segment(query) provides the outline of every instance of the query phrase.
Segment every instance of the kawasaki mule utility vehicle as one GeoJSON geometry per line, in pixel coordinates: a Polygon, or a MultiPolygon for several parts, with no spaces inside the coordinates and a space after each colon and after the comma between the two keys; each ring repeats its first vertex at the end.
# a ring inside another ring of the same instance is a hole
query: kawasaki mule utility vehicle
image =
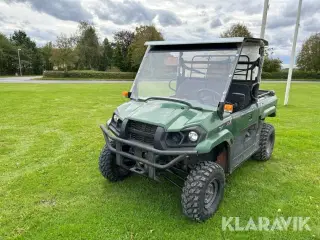
{"type": "Polygon", "coordinates": [[[262,161],[270,159],[273,149],[275,137],[275,131],[273,126],[265,122],[266,117],[275,117],[277,99],[273,91],[259,90],[263,62],[264,48],[267,44],[266,40],[250,38],[219,38],[214,41],[202,42],[172,42],[162,41],[145,43],[148,47],[130,92],[125,92],[130,101],[119,106],[107,124],[101,126],[106,143],[101,153],[99,164],[99,168],[103,176],[112,182],[123,180],[132,172],[157,180],[166,179],[177,185],[183,181],[181,201],[183,212],[188,218],[203,222],[215,213],[223,197],[225,182],[225,175],[231,173],[242,163],[250,158],[262,161]]]}

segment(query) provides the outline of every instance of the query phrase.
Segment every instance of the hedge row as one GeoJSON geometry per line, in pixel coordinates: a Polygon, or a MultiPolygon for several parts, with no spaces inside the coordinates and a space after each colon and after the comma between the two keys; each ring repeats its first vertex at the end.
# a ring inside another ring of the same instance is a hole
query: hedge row
{"type": "MultiPolygon", "coordinates": [[[[320,79],[320,72],[309,72],[299,71],[295,70],[297,71],[293,71],[292,79],[320,79]]],[[[278,72],[263,72],[262,75],[262,79],[287,79],[288,75],[288,72],[286,71],[282,71],[278,72]]]]}
{"type": "MultiPolygon", "coordinates": [[[[46,71],[42,74],[44,78],[77,78],[82,79],[80,78],[87,79],[121,79],[130,80],[135,78],[136,72],[114,72],[92,71],[70,71],[66,72],[62,71],[46,71]]],[[[294,71],[293,74],[292,79],[320,79],[320,72],[310,72],[298,71],[294,71]]],[[[287,71],[282,71],[278,72],[262,72],[262,79],[287,79],[288,73],[287,71]]]]}
{"type": "Polygon", "coordinates": [[[93,71],[70,71],[66,72],[62,71],[44,71],[43,73],[43,77],[46,78],[71,78],[98,79],[126,79],[130,80],[135,78],[136,73],[134,72],[113,72],[93,71]]]}

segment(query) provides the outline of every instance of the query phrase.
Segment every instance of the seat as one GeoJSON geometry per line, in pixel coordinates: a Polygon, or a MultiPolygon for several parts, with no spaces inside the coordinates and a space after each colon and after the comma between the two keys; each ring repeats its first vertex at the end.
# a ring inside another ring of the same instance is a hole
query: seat
{"type": "Polygon", "coordinates": [[[244,84],[234,83],[233,82],[230,86],[228,94],[226,98],[226,101],[233,104],[237,105],[237,107],[233,110],[235,111],[239,111],[246,108],[247,107],[251,104],[252,100],[250,87],[244,84]],[[245,97],[245,99],[242,105],[239,105],[239,103],[237,103],[233,95],[233,93],[239,93],[244,95],[245,97]]]}

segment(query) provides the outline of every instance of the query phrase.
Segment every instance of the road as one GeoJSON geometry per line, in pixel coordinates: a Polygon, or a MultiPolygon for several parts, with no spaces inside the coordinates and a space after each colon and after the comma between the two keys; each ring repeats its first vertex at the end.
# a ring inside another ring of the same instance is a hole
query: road
{"type": "MultiPolygon", "coordinates": [[[[124,83],[132,83],[132,80],[121,81],[113,80],[92,80],[88,79],[70,80],[31,80],[35,78],[39,78],[42,76],[31,76],[29,77],[10,77],[0,78],[0,83],[26,83],[47,84],[55,84],[59,83],[66,84],[79,84],[84,83],[86,84],[91,83],[95,84],[96,83],[124,83]]],[[[306,81],[293,81],[293,83],[320,83],[320,81],[316,82],[317,81],[310,81],[304,80],[306,81]]],[[[264,81],[262,82],[273,83],[286,83],[286,81],[264,81]]]]}

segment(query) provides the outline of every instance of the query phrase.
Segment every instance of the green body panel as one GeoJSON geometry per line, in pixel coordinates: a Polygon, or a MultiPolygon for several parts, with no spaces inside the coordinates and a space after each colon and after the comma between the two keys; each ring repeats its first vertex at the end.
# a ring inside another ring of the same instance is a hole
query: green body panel
{"type": "Polygon", "coordinates": [[[196,146],[196,150],[201,154],[210,152],[214,147],[224,142],[226,142],[232,146],[235,136],[239,136],[243,130],[252,124],[252,125],[257,124],[259,120],[264,118],[274,113],[277,100],[276,96],[264,96],[255,103],[243,110],[232,114],[228,113],[224,113],[223,119],[218,118],[217,111],[202,110],[194,109],[185,104],[171,101],[161,100],[156,100],[138,101],[132,100],[121,105],[117,108],[116,113],[122,120],[126,119],[130,119],[147,123],[163,127],[168,132],[177,132],[187,128],[198,126],[204,129],[207,133],[204,139],[196,146]]]}
{"type": "Polygon", "coordinates": [[[212,136],[199,143],[196,148],[199,154],[207,153],[211,151],[214,147],[224,142],[226,142],[230,145],[234,138],[234,137],[232,133],[227,129],[222,129],[224,130],[219,131],[214,134],[211,134],[212,136]]]}
{"type": "Polygon", "coordinates": [[[276,107],[274,106],[272,106],[268,108],[263,111],[260,117],[262,119],[263,119],[268,116],[272,114],[276,113],[276,107]]]}
{"type": "Polygon", "coordinates": [[[136,101],[132,100],[119,106],[116,111],[121,119],[129,118],[130,119],[147,123],[163,127],[168,131],[179,131],[184,128],[187,128],[193,126],[200,126],[208,131],[208,125],[213,122],[213,116],[212,111],[202,111],[193,109],[186,105],[182,103],[160,100],[149,100],[145,102],[141,101],[136,101]]]}
{"type": "Polygon", "coordinates": [[[266,117],[271,115],[272,114],[276,113],[277,96],[267,96],[258,100],[258,104],[259,112],[261,119],[263,119],[266,117]]]}

